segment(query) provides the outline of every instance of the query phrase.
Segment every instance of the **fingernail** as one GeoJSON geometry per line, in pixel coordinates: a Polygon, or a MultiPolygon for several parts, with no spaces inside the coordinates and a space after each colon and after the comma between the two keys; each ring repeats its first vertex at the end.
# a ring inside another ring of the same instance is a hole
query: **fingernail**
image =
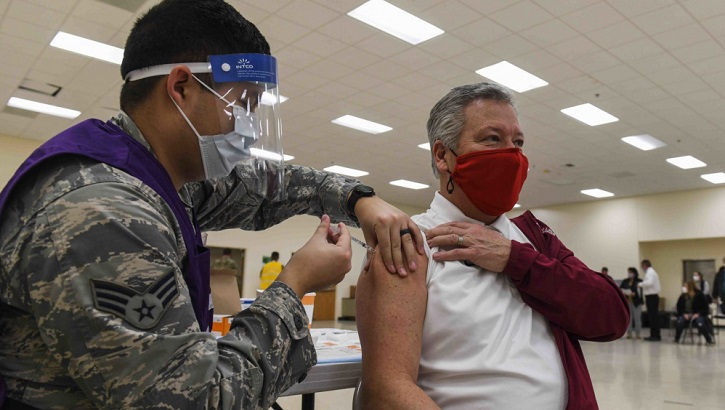
{"type": "Polygon", "coordinates": [[[391,264],[391,265],[388,266],[388,270],[392,273],[395,273],[396,271],[395,266],[391,264]]]}
{"type": "Polygon", "coordinates": [[[409,265],[410,265],[410,267],[411,271],[412,271],[416,270],[417,266],[415,262],[413,261],[411,261],[409,265]]]}
{"type": "Polygon", "coordinates": [[[402,275],[407,275],[407,273],[405,269],[406,268],[402,268],[402,266],[399,270],[399,273],[402,275]]]}

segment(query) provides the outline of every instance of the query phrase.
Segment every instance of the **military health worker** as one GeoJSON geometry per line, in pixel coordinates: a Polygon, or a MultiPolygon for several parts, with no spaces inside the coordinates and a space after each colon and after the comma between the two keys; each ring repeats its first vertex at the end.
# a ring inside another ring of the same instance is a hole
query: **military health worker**
{"type": "Polygon", "coordinates": [[[109,121],[87,120],[64,131],[41,146],[21,166],[0,195],[0,372],[7,386],[6,408],[105,408],[236,409],[268,408],[279,394],[303,378],[316,360],[300,295],[338,283],[351,266],[350,236],[343,224],[335,236],[325,215],[310,240],[295,254],[275,283],[249,308],[235,318],[229,335],[217,340],[209,331],[213,308],[209,296],[209,252],[201,241],[200,232],[230,228],[263,229],[297,214],[329,215],[347,223],[359,218],[370,243],[380,243],[391,270],[406,273],[401,261],[422,245],[420,232],[406,215],[374,196],[373,190],[353,180],[299,166],[283,166],[275,60],[263,35],[231,6],[218,0],[165,0],[137,21],[128,39],[121,70],[125,80],[121,94],[121,113],[109,121]],[[404,235],[401,249],[400,229],[411,229],[414,235],[404,235]]]}

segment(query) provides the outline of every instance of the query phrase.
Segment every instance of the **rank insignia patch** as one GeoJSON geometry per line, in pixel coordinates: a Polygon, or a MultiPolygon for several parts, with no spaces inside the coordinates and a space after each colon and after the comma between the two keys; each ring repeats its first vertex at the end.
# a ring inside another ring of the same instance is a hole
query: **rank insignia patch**
{"type": "Polygon", "coordinates": [[[179,293],[176,278],[173,269],[164,275],[147,289],[144,293],[140,293],[135,290],[125,286],[110,282],[92,279],[91,280],[95,305],[97,309],[114,314],[122,318],[135,327],[141,329],[149,329],[154,327],[179,293]]]}

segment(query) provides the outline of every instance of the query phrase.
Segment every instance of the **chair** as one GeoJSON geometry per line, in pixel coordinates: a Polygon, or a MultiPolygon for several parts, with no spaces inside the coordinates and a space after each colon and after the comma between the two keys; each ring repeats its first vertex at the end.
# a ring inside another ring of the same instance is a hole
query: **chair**
{"type": "Polygon", "coordinates": [[[361,379],[361,377],[358,381],[357,385],[355,388],[353,396],[352,410],[362,410],[362,398],[360,397],[361,379]]]}

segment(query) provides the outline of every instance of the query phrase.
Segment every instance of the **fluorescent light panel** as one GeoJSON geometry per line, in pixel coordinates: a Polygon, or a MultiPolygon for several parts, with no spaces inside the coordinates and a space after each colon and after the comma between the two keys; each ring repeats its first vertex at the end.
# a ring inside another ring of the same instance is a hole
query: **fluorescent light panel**
{"type": "Polygon", "coordinates": [[[599,189],[586,189],[586,190],[579,191],[583,194],[597,198],[602,198],[614,196],[614,194],[610,192],[599,189]]]}
{"type": "Polygon", "coordinates": [[[725,172],[719,172],[717,173],[704,174],[700,177],[705,180],[714,184],[720,184],[725,183],[725,172]]]}
{"type": "MultiPolygon", "coordinates": [[[[263,159],[275,161],[280,161],[280,154],[265,150],[256,148],[250,148],[250,151],[253,156],[263,159]]],[[[291,161],[295,157],[288,155],[283,155],[284,161],[291,161]]]]}
{"type": "Polygon", "coordinates": [[[516,209],[516,208],[520,208],[521,206],[520,204],[516,203],[513,208],[516,209]]]}
{"type": "Polygon", "coordinates": [[[705,167],[707,164],[693,157],[688,155],[689,156],[685,156],[670,158],[666,160],[669,163],[678,167],[682,169],[689,169],[696,168],[705,167]]]}
{"type": "Polygon", "coordinates": [[[112,46],[82,37],[59,31],[50,43],[51,46],[79,54],[116,64],[120,65],[123,59],[124,49],[112,46]]]}
{"type": "Polygon", "coordinates": [[[501,84],[518,92],[522,93],[530,90],[548,85],[548,83],[540,78],[506,61],[502,62],[476,70],[476,73],[491,80],[501,84]]]}
{"type": "Polygon", "coordinates": [[[596,126],[618,121],[618,118],[613,116],[610,114],[589,103],[583,104],[567,108],[561,110],[561,112],[579,121],[591,126],[596,126]]]}
{"type": "Polygon", "coordinates": [[[637,135],[625,137],[621,138],[622,141],[644,151],[647,151],[655,149],[666,146],[667,144],[648,134],[644,134],[642,135],[637,135]]]}
{"type": "Polygon", "coordinates": [[[430,151],[431,150],[430,145],[429,143],[422,143],[424,144],[419,144],[418,147],[422,149],[430,151]]]}
{"type": "Polygon", "coordinates": [[[82,113],[79,111],[57,106],[20,98],[15,97],[11,97],[7,104],[8,106],[20,109],[32,111],[64,118],[74,119],[82,113]]]}
{"type": "Polygon", "coordinates": [[[441,29],[395,6],[383,0],[370,0],[353,10],[347,13],[351,17],[363,22],[409,43],[415,45],[445,33],[441,29]]]}
{"type": "Polygon", "coordinates": [[[417,190],[424,189],[429,187],[429,185],[419,183],[402,179],[399,180],[391,181],[390,184],[393,185],[410,189],[417,190]]]}
{"type": "Polygon", "coordinates": [[[392,130],[392,128],[387,126],[350,115],[345,115],[331,121],[333,123],[365,132],[373,134],[377,134],[386,132],[392,130]]]}
{"type": "Polygon", "coordinates": [[[325,168],[323,170],[335,173],[349,176],[354,177],[358,177],[365,176],[369,174],[368,172],[350,168],[345,167],[336,165],[325,168]]]}

